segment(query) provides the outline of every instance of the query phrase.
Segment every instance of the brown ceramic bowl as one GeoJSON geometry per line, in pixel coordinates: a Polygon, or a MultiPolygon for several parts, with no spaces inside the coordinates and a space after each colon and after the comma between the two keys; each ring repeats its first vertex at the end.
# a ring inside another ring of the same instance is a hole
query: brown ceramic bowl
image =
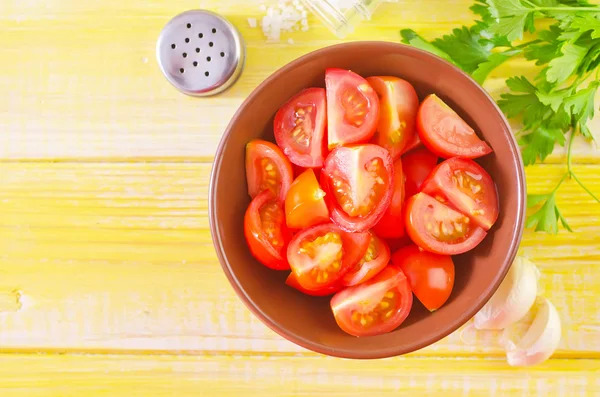
{"type": "Polygon", "coordinates": [[[240,298],[259,319],[280,335],[305,348],[328,355],[349,358],[380,358],[400,355],[420,349],[442,339],[468,321],[490,298],[505,276],[517,252],[524,225],[525,191],[524,171],[518,148],[506,120],[494,102],[482,88],[460,70],[436,56],[404,45],[382,42],[355,42],[325,48],[306,55],[281,68],[260,85],[241,106],[226,130],[217,151],[211,178],[209,200],[211,231],[217,253],[225,273],[240,298]],[[396,331],[380,336],[357,338],[344,333],[335,323],[329,304],[330,298],[317,298],[306,296],[286,285],[285,280],[289,272],[279,272],[268,269],[253,258],[245,243],[243,228],[244,213],[250,201],[245,178],[244,157],[246,143],[257,137],[273,141],[272,121],[278,108],[302,89],[313,86],[324,87],[325,69],[331,67],[349,69],[363,76],[390,75],[401,77],[414,85],[421,99],[431,93],[436,93],[463,117],[494,150],[493,154],[484,157],[478,161],[490,174],[497,185],[500,205],[499,219],[483,242],[472,251],[454,258],[456,277],[454,289],[447,303],[435,313],[428,312],[416,299],[409,318],[396,331]]]}

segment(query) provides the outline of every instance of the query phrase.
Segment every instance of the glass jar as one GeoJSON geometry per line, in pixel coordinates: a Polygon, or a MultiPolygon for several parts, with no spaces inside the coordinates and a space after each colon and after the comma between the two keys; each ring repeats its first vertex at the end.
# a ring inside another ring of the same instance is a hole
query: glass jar
{"type": "Polygon", "coordinates": [[[310,10],[339,38],[343,38],[354,31],[354,28],[363,20],[369,20],[375,10],[381,3],[390,2],[396,2],[399,0],[303,0],[306,7],[310,10]]]}

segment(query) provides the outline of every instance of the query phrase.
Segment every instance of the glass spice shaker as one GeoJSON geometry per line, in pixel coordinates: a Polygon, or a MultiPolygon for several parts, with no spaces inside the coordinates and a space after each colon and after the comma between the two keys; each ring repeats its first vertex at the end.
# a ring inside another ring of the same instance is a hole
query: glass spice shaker
{"type": "Polygon", "coordinates": [[[375,10],[381,3],[390,2],[396,2],[399,0],[302,0],[305,6],[310,10],[339,38],[343,38],[354,31],[354,28],[363,20],[369,20],[375,10]]]}

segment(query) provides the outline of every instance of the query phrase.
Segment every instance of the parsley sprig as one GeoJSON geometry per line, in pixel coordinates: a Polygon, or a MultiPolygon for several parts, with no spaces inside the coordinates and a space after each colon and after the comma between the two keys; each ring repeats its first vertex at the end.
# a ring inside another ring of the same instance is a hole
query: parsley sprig
{"type": "Polygon", "coordinates": [[[470,74],[478,83],[483,83],[492,71],[513,57],[522,56],[540,66],[540,73],[533,81],[523,76],[510,77],[506,82],[509,91],[501,95],[498,105],[508,117],[521,120],[523,127],[516,133],[525,165],[530,165],[546,159],[552,152],[556,144],[563,146],[568,145],[567,171],[549,194],[528,194],[528,207],[540,207],[527,218],[526,227],[554,234],[558,232],[559,221],[565,229],[572,231],[556,204],[556,193],[566,180],[574,180],[599,204],[600,199],[582,183],[573,170],[571,164],[571,151],[573,139],[576,135],[581,135],[590,141],[594,139],[587,124],[594,116],[596,107],[594,99],[600,85],[600,7],[591,4],[585,0],[476,0],[471,9],[479,18],[472,26],[457,28],[448,34],[429,42],[411,29],[401,30],[403,42],[431,52],[451,62],[470,74]],[[549,27],[539,30],[535,23],[540,20],[550,21],[549,27]],[[525,33],[536,33],[535,39],[521,43],[525,33]]]}

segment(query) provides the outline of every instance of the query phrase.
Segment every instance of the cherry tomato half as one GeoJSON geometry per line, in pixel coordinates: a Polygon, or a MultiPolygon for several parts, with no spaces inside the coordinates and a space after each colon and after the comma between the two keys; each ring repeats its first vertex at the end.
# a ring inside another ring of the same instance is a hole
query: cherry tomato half
{"type": "Polygon", "coordinates": [[[369,233],[348,233],[343,231],[337,226],[331,223],[315,226],[301,231],[292,238],[287,250],[287,257],[292,270],[297,281],[304,289],[313,290],[320,290],[335,284],[363,257],[367,249],[370,237],[369,233]]]}
{"type": "Polygon", "coordinates": [[[360,337],[365,336],[371,336],[383,334],[394,330],[406,319],[412,307],[413,297],[407,278],[397,266],[389,265],[372,279],[362,284],[347,288],[337,293],[331,300],[331,307],[336,321],[340,328],[349,334],[360,337]]]}
{"type": "Polygon", "coordinates": [[[361,232],[366,231],[375,225],[381,218],[388,207],[393,193],[391,187],[393,183],[394,171],[392,160],[388,151],[380,146],[368,144],[336,148],[330,153],[325,162],[325,166],[321,173],[321,185],[326,193],[325,200],[331,212],[331,219],[344,230],[352,232],[361,232]]]}
{"type": "Polygon", "coordinates": [[[379,101],[376,93],[364,78],[351,71],[339,69],[327,69],[325,78],[327,98],[328,145],[330,150],[338,146],[354,143],[368,142],[376,131],[379,115],[379,101]]]}
{"type": "Polygon", "coordinates": [[[429,151],[427,148],[419,148],[405,154],[401,157],[403,170],[405,177],[405,197],[407,198],[412,196],[419,192],[424,181],[425,181],[437,164],[438,156],[429,151]]]}
{"type": "Polygon", "coordinates": [[[483,156],[492,152],[492,149],[476,135],[475,131],[453,110],[439,98],[434,93],[425,99],[420,106],[417,117],[417,129],[421,140],[431,151],[444,158],[448,158],[456,156],[471,158],[477,158],[483,156]]]}
{"type": "Polygon", "coordinates": [[[321,189],[312,169],[307,169],[293,181],[286,197],[285,202],[286,223],[289,228],[296,229],[303,229],[317,224],[329,222],[329,211],[323,197],[325,194],[321,189]]]}
{"type": "Polygon", "coordinates": [[[405,178],[403,172],[402,161],[399,159],[394,162],[394,173],[393,192],[390,204],[380,221],[373,227],[373,231],[383,238],[390,239],[396,239],[405,235],[404,217],[404,197],[405,193],[404,182],[405,178]]]}
{"type": "Polygon", "coordinates": [[[389,150],[394,160],[398,159],[406,147],[413,139],[415,135],[415,123],[419,102],[417,94],[413,86],[406,81],[397,77],[385,76],[368,77],[367,80],[376,92],[380,101],[380,111],[379,120],[376,132],[372,142],[377,144],[389,150]]]}
{"type": "Polygon", "coordinates": [[[283,203],[293,179],[293,171],[290,162],[276,145],[267,141],[256,139],[249,142],[246,146],[246,157],[245,162],[248,191],[249,195],[253,198],[266,189],[271,190],[283,203]]]}
{"type": "Polygon", "coordinates": [[[408,279],[412,290],[415,295],[419,300],[428,310],[433,311],[437,310],[447,301],[451,294],[454,285],[455,273],[455,268],[451,256],[447,255],[440,255],[425,251],[413,244],[400,249],[392,255],[392,260],[393,264],[400,267],[408,279]]]}
{"type": "Polygon", "coordinates": [[[496,186],[487,172],[480,165],[469,159],[454,157],[439,164],[423,184],[422,191],[443,202],[447,201],[450,205],[469,217],[485,230],[489,230],[497,219],[499,213],[498,200],[496,186]]]}
{"type": "Polygon", "coordinates": [[[390,257],[390,250],[385,242],[373,233],[371,234],[369,245],[365,254],[361,260],[342,278],[341,283],[345,286],[353,286],[364,282],[372,278],[376,275],[389,263],[390,257]]]}
{"type": "Polygon", "coordinates": [[[424,193],[419,193],[408,199],[406,207],[406,226],[408,234],[414,243],[426,250],[434,253],[446,255],[454,255],[466,252],[474,248],[485,238],[486,232],[480,227],[474,224],[468,217],[440,202],[434,198],[424,193]]]}
{"type": "Polygon", "coordinates": [[[277,270],[285,270],[290,268],[286,258],[286,249],[290,236],[285,224],[283,208],[281,204],[272,191],[267,189],[255,197],[250,204],[245,214],[244,223],[245,238],[252,254],[256,259],[268,267],[277,270]]]}
{"type": "Polygon", "coordinates": [[[310,88],[304,90],[292,98],[279,109],[274,119],[274,134],[277,143],[292,163],[302,167],[322,167],[325,156],[326,97],[325,88],[310,88]]]}
{"type": "Polygon", "coordinates": [[[291,287],[296,289],[301,292],[307,295],[320,297],[321,296],[327,296],[332,295],[338,292],[344,288],[341,284],[338,283],[330,285],[318,290],[309,290],[305,288],[297,281],[296,277],[292,271],[286,280],[286,284],[291,287]]]}

